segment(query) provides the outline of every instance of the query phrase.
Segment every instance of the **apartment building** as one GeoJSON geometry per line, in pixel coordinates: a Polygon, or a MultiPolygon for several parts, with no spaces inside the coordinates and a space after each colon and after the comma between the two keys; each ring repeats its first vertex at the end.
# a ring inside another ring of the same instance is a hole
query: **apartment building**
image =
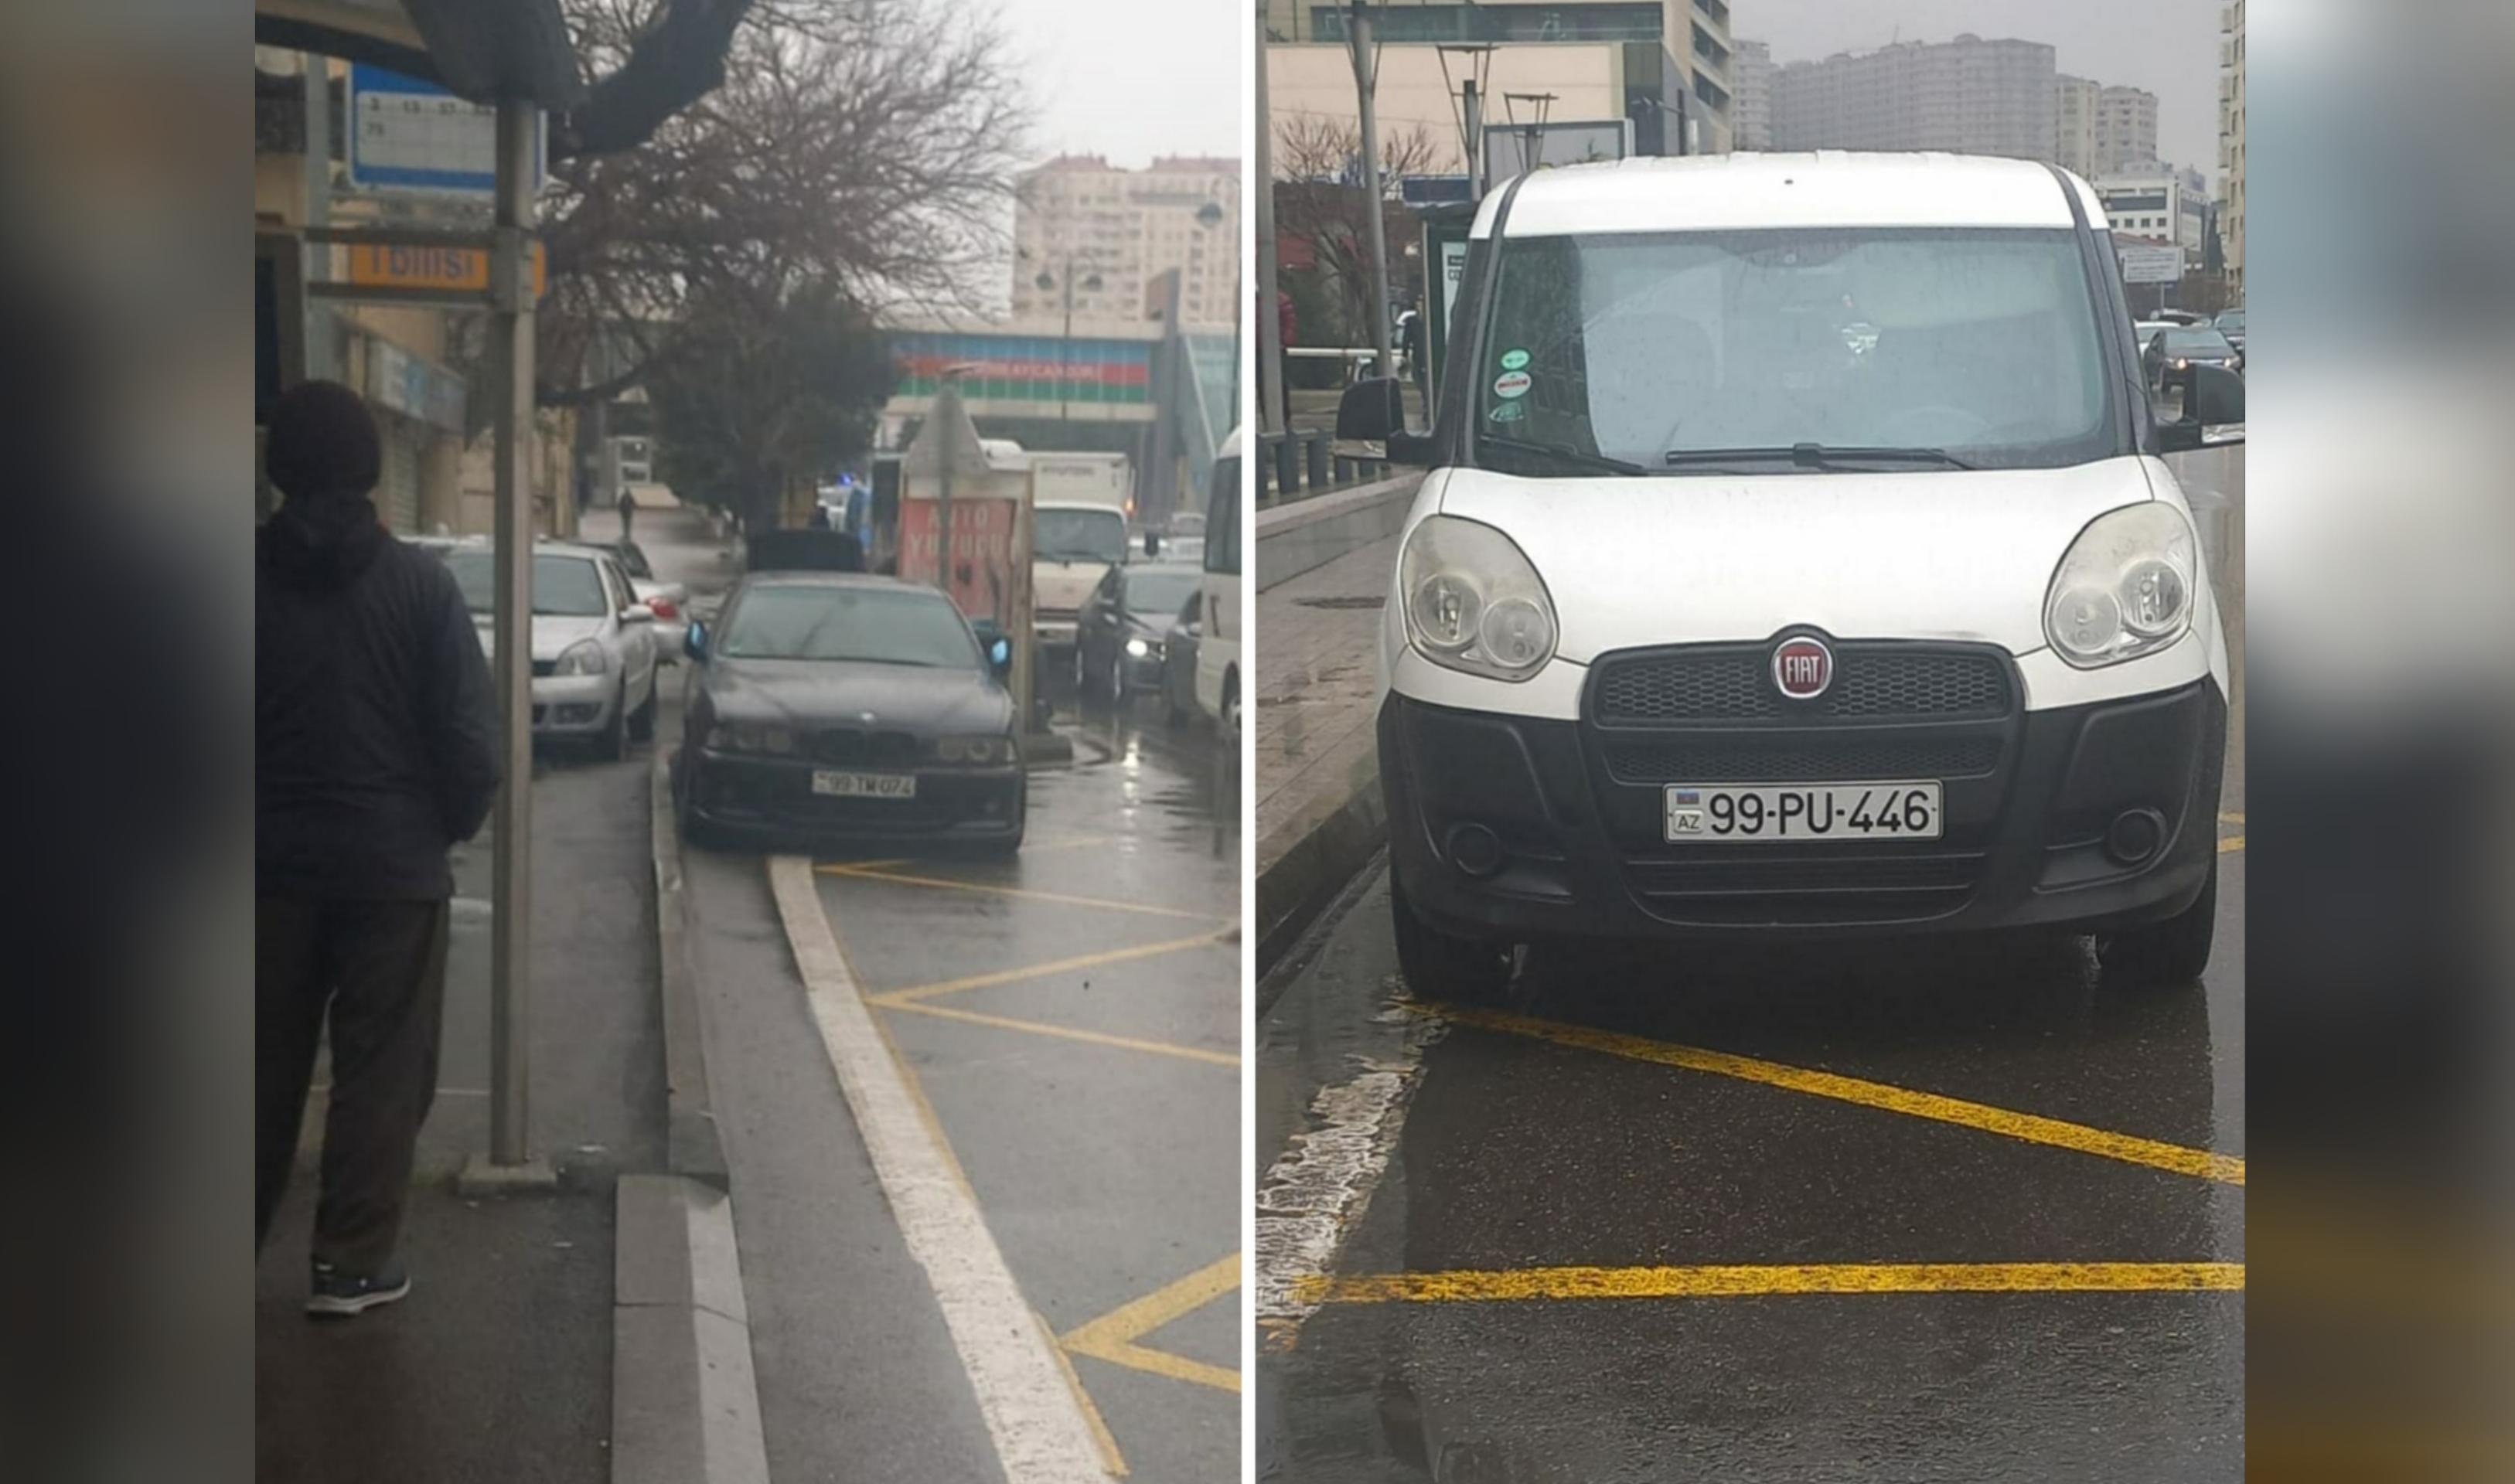
{"type": "Polygon", "coordinates": [[[2245,275],[2246,229],[2246,94],[2245,0],[2236,0],[2222,7],[2221,70],[2219,115],[2219,165],[2225,192],[2220,213],[2222,242],[2229,287],[2237,302],[2242,303],[2245,275]]]}
{"type": "Polygon", "coordinates": [[[1095,155],[1053,159],[1022,178],[1016,205],[1010,309],[1017,320],[1061,320],[1070,302],[1076,322],[1141,320],[1149,310],[1152,285],[1173,268],[1180,273],[1180,319],[1191,326],[1236,323],[1239,309],[1240,168],[1238,160],[1214,158],[1158,158],[1142,170],[1122,169],[1095,155]]]}
{"type": "Polygon", "coordinates": [[[1775,68],[1767,42],[1740,39],[1732,51],[1733,110],[1732,129],[1733,148],[1742,151],[1767,151],[1773,148],[1772,112],[1772,87],[1775,68]]]}
{"type": "Polygon", "coordinates": [[[2057,158],[2055,49],[2042,43],[1964,34],[1948,43],[1901,43],[1870,52],[1787,63],[1774,76],[1771,106],[1774,147],[1786,150],[1818,149],[1930,150],[2048,160],[2057,158]]]}
{"type": "MultiPolygon", "coordinates": [[[[1382,136],[1421,131],[1436,150],[1431,172],[1464,171],[1458,100],[1462,81],[1481,75],[1488,124],[1587,123],[1629,119],[1641,154],[1722,153],[1733,147],[1736,114],[1735,46],[1726,0],[1617,0],[1566,5],[1534,0],[1481,0],[1477,3],[1420,3],[1392,0],[1372,10],[1381,62],[1375,103],[1382,136]]],[[[1325,0],[1265,0],[1269,114],[1278,133],[1305,118],[1348,124],[1357,113],[1353,80],[1345,57],[1347,9],[1325,0]]]]}

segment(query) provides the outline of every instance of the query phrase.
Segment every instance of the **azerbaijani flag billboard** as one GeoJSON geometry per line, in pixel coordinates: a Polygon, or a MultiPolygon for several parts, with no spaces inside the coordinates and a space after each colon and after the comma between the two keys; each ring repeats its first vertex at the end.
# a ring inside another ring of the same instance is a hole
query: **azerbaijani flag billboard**
{"type": "Polygon", "coordinates": [[[1145,405],[1149,400],[1152,346],[1144,342],[999,335],[895,334],[889,340],[900,376],[895,394],[929,397],[939,387],[946,368],[971,366],[961,382],[964,396],[973,400],[1145,405]]]}

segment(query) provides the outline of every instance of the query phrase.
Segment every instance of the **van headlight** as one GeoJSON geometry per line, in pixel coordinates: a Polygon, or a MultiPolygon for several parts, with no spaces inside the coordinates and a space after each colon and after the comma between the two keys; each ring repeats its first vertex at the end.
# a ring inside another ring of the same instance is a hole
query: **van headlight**
{"type": "Polygon", "coordinates": [[[2168,502],[2155,501],[2099,515],[2079,535],[2057,569],[2046,600],[2046,637],[2063,659],[2077,669],[2097,669],[2146,655],[2172,645],[2190,629],[2198,574],[2197,538],[2188,520],[2168,502]]]}
{"type": "Polygon", "coordinates": [[[1552,657],[1558,635],[1555,614],[1543,581],[1520,549],[1499,529],[1455,516],[1432,515],[1418,524],[1405,543],[1399,568],[1399,587],[1410,643],[1430,662],[1457,671],[1516,682],[1532,678],[1552,657]]]}

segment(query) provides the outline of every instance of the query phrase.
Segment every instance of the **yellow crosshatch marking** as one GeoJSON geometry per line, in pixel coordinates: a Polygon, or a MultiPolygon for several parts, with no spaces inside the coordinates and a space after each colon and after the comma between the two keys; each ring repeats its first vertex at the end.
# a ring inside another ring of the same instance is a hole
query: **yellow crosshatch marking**
{"type": "Polygon", "coordinates": [[[2246,839],[2243,835],[2221,838],[2218,846],[2219,853],[2234,853],[2244,851],[2246,845],[2246,839]]]}
{"type": "Polygon", "coordinates": [[[1243,1385],[1238,1370],[1216,1366],[1142,1345],[1136,1341],[1240,1287],[1241,1256],[1235,1254],[1145,1297],[1130,1302],[1068,1333],[1060,1342],[1066,1351],[1155,1375],[1238,1393],[1243,1385]]]}
{"type": "Polygon", "coordinates": [[[1195,1047],[1127,1037],[968,1010],[957,1008],[913,1002],[891,1002],[877,998],[874,1002],[888,1010],[1100,1046],[1152,1053],[1232,1067],[1240,1065],[1238,1055],[1195,1047]]]}
{"type": "Polygon", "coordinates": [[[2246,1265],[2223,1262],[2022,1262],[2004,1263],[1816,1264],[1627,1267],[1565,1266],[1498,1271],[1464,1271],[1315,1277],[1301,1280],[1296,1291],[1306,1302],[1335,1304],[1550,1299],[1613,1299],[1932,1293],[2052,1293],[2245,1291],[2246,1265]]]}
{"type": "Polygon", "coordinates": [[[2241,1158],[1841,1075],[1499,1011],[1425,1007],[1453,1022],[1626,1058],[1706,1072],[2117,1160],[2238,1186],[2246,1184],[2246,1161],[2241,1158]]]}
{"type": "Polygon", "coordinates": [[[888,1008],[901,1008],[915,1002],[965,991],[1016,982],[1223,943],[1225,933],[1204,933],[1193,936],[1130,947],[920,985],[873,996],[873,1001],[888,1008]]]}
{"type": "Polygon", "coordinates": [[[1200,921],[1221,921],[1216,915],[1115,899],[1073,895],[935,877],[912,876],[867,866],[842,863],[818,866],[820,874],[901,885],[949,889],[1121,912],[1200,921]]]}

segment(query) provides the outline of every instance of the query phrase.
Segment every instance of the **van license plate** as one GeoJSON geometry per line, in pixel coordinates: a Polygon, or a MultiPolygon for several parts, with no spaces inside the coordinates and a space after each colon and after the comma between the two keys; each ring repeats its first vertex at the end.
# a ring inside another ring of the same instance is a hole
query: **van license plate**
{"type": "Polygon", "coordinates": [[[1665,833],[1670,843],[1764,843],[1855,840],[1937,840],[1943,833],[1941,782],[1915,781],[1807,785],[1667,785],[1665,791],[1665,833]]]}
{"type": "Polygon", "coordinates": [[[915,799],[917,790],[917,777],[913,774],[815,771],[812,777],[812,792],[816,795],[830,797],[894,799],[915,799]]]}

